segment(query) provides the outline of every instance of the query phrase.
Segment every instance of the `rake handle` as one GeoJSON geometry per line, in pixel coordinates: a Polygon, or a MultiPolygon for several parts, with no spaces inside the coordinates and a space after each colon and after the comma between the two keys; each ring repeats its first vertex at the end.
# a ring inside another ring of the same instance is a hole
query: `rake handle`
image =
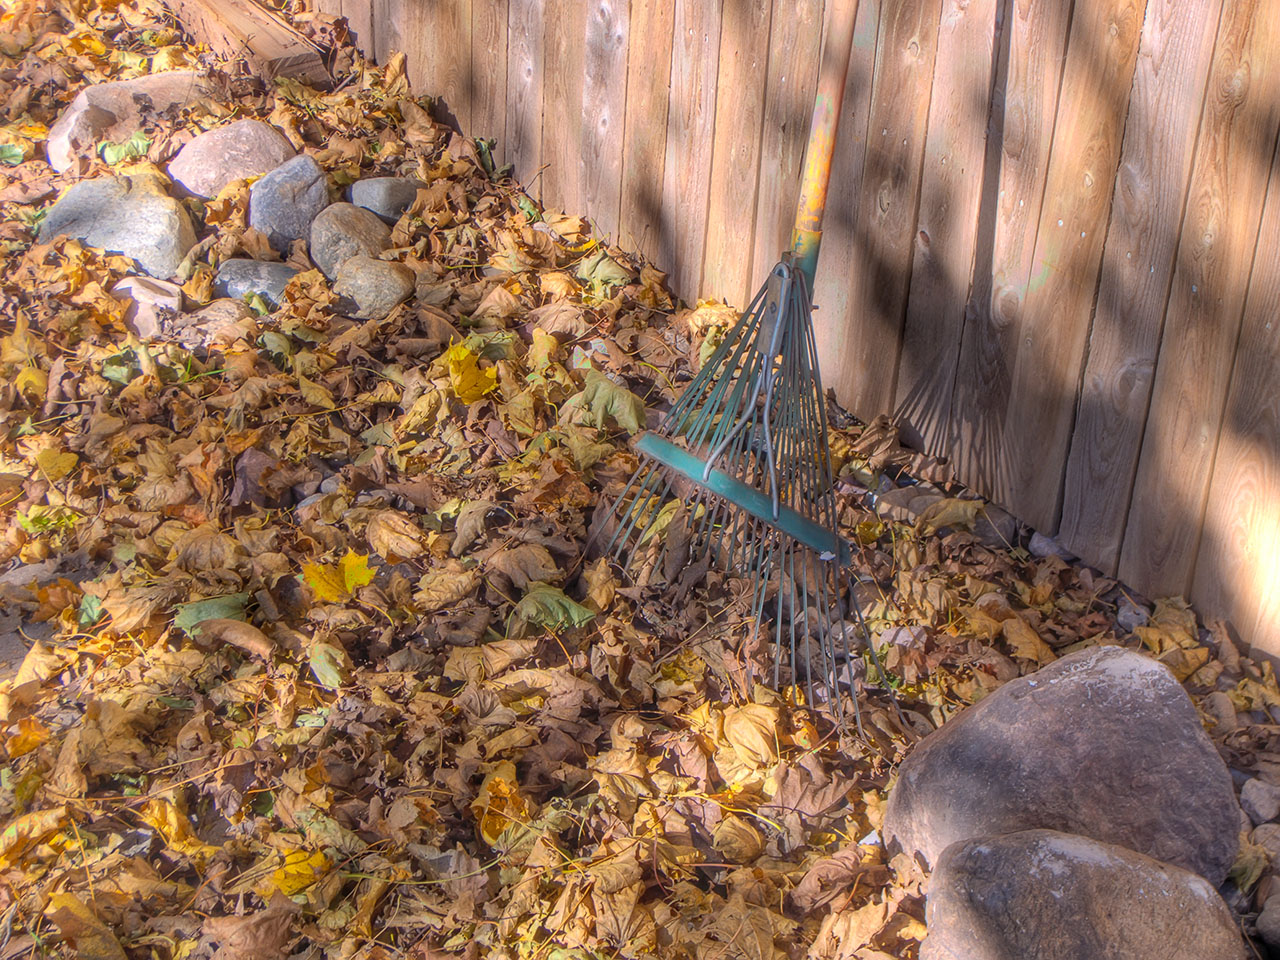
{"type": "Polygon", "coordinates": [[[832,0],[830,23],[826,35],[808,143],[806,149],[800,193],[792,239],[791,250],[812,294],[821,239],[821,230],[841,107],[847,80],[858,1],[854,0],[832,0]]]}

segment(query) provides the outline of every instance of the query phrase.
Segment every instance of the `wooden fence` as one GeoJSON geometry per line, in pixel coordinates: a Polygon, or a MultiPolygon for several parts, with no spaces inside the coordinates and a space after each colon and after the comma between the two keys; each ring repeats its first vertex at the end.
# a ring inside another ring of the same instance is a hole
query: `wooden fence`
{"type": "MultiPolygon", "coordinates": [[[[962,479],[1097,566],[1151,595],[1188,593],[1207,615],[1226,617],[1258,651],[1280,655],[1280,165],[1280,1],[1260,0],[861,0],[816,296],[825,380],[858,415],[895,411],[926,450],[951,456],[962,479]]],[[[712,296],[742,305],[787,241],[822,40],[824,0],[319,0],[320,9],[346,16],[362,47],[380,59],[404,49],[416,90],[438,97],[466,133],[498,138],[500,155],[547,205],[589,215],[603,233],[649,255],[684,297],[712,296]]]]}

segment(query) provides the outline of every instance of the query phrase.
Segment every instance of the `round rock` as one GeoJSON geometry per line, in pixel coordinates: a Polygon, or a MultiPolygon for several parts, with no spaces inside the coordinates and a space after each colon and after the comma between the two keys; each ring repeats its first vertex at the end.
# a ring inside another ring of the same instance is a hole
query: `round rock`
{"type": "Polygon", "coordinates": [[[1237,853],[1241,813],[1227,768],[1202,727],[1193,703],[1166,667],[1147,656],[1106,645],[1076,652],[1030,675],[1009,682],[923,739],[901,765],[886,808],[885,840],[934,864],[945,847],[970,838],[1037,828],[1054,829],[1124,846],[1198,873],[1217,885],[1224,879],[1237,853]]]}
{"type": "Polygon", "coordinates": [[[236,180],[267,173],[296,155],[292,145],[276,128],[257,120],[245,119],[204,132],[186,144],[168,165],[168,172],[174,183],[189,194],[204,198],[214,197],[226,186],[236,180]]]}
{"type": "Polygon", "coordinates": [[[126,323],[135,334],[144,340],[160,335],[163,321],[178,314],[182,308],[183,298],[182,289],[177,284],[148,277],[137,276],[123,278],[111,288],[110,294],[117,299],[128,301],[125,317],[126,323]]]}
{"type": "Polygon", "coordinates": [[[1240,794],[1240,804],[1254,824],[1261,824],[1275,820],[1280,814],[1280,788],[1261,779],[1255,778],[1243,783],[1240,794]]]}
{"type": "Polygon", "coordinates": [[[333,279],[344,262],[354,256],[375,257],[390,245],[391,230],[373,212],[349,203],[335,203],[323,210],[312,223],[310,234],[310,255],[312,260],[328,278],[333,279]]]}
{"type": "Polygon", "coordinates": [[[284,263],[260,261],[249,259],[229,259],[220,264],[214,279],[213,291],[217,296],[240,300],[251,295],[260,295],[272,308],[279,307],[283,299],[283,292],[289,281],[301,271],[284,263]]]}
{"type": "Polygon", "coordinates": [[[424,186],[421,182],[413,178],[389,177],[376,177],[359,180],[353,183],[349,191],[351,203],[371,211],[388,224],[394,224],[415,199],[418,190],[424,186]]]}
{"type": "Polygon", "coordinates": [[[174,339],[192,351],[232,342],[241,337],[252,336],[256,329],[253,312],[241,301],[230,299],[216,299],[191,314],[182,315],[173,321],[174,339]]]}
{"type": "Polygon", "coordinates": [[[1054,831],[1036,830],[960,842],[949,847],[941,856],[930,883],[926,916],[928,933],[920,952],[920,960],[1197,960],[1244,960],[1244,945],[1229,908],[1203,877],[1117,846],[1054,831]]]}
{"type": "Polygon", "coordinates": [[[300,155],[283,163],[254,183],[250,189],[249,224],[266,235],[273,249],[286,254],[294,240],[308,238],[313,220],[329,204],[326,176],[314,159],[307,155],[300,155]]]}
{"type": "Polygon", "coordinates": [[[412,270],[400,263],[377,260],[366,256],[356,256],[346,260],[339,269],[333,288],[338,297],[337,310],[347,316],[362,319],[382,319],[414,293],[415,276],[412,270]]]}
{"type": "Polygon", "coordinates": [[[89,245],[132,258],[153,278],[172,278],[195,241],[194,226],[185,208],[164,192],[158,180],[153,177],[108,177],[80,181],[72,186],[49,210],[39,229],[38,242],[46,243],[61,235],[76,237],[89,245]]]}

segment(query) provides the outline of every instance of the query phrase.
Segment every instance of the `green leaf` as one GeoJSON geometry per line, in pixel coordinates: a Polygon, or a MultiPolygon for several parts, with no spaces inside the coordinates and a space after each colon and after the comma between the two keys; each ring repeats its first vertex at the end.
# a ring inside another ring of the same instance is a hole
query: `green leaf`
{"type": "Polygon", "coordinates": [[[91,626],[101,618],[103,611],[101,598],[86,593],[82,598],[78,610],[78,622],[81,627],[91,626]]]}
{"type": "Polygon", "coordinates": [[[529,585],[524,597],[515,606],[515,616],[529,623],[551,629],[583,626],[594,618],[594,612],[570,599],[561,589],[544,582],[534,582],[529,585]]]}
{"type": "Polygon", "coordinates": [[[10,165],[15,166],[24,162],[25,158],[24,153],[21,147],[15,144],[9,143],[5,144],[0,144],[0,162],[10,165]]]}
{"type": "Polygon", "coordinates": [[[526,196],[522,194],[517,197],[517,205],[524,214],[529,222],[536,222],[541,220],[541,215],[532,201],[526,196]]]}
{"type": "Polygon", "coordinates": [[[249,596],[248,591],[181,604],[175,606],[174,626],[191,636],[195,627],[206,620],[215,619],[226,619],[245,620],[245,609],[249,596]]]}
{"type": "Polygon", "coordinates": [[[111,166],[126,160],[145,156],[151,145],[151,140],[141,131],[137,131],[127,140],[119,142],[102,141],[99,145],[99,151],[104,161],[111,166]]]}
{"type": "Polygon", "coordinates": [[[309,646],[309,665],[313,675],[319,684],[330,689],[336,689],[342,685],[346,671],[346,654],[333,645],[325,642],[315,642],[309,646]]]}
{"type": "Polygon", "coordinates": [[[586,386],[582,392],[569,399],[562,410],[561,422],[575,422],[605,429],[610,418],[632,435],[643,430],[645,420],[644,405],[640,398],[625,388],[614,383],[594,368],[586,368],[584,372],[586,386]]]}
{"type": "Polygon", "coordinates": [[[599,292],[603,287],[623,285],[634,279],[632,273],[610,257],[604,248],[600,248],[592,255],[582,261],[577,272],[578,277],[590,285],[594,291],[599,292]]]}

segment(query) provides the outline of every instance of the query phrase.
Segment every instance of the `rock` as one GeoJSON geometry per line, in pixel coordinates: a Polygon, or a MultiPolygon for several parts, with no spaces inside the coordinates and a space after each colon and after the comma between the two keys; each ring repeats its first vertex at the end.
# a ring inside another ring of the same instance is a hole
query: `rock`
{"type": "Polygon", "coordinates": [[[132,258],[152,277],[168,278],[174,275],[187,252],[195,243],[194,226],[185,208],[164,192],[157,178],[144,176],[118,178],[109,176],[81,181],[73,185],[49,210],[39,229],[39,242],[46,243],[61,235],[76,237],[89,245],[132,258]]]}
{"type": "Polygon", "coordinates": [[[1280,813],[1280,788],[1264,780],[1253,778],[1244,784],[1240,792],[1240,805],[1255,825],[1274,821],[1280,813]]]}
{"type": "Polygon", "coordinates": [[[1145,607],[1137,604],[1127,596],[1122,596],[1117,606],[1116,623],[1128,633],[1130,633],[1139,626],[1145,626],[1150,620],[1150,611],[1145,607]]]}
{"type": "Polygon", "coordinates": [[[273,308],[280,306],[283,299],[283,292],[289,281],[301,271],[287,264],[246,259],[231,259],[220,264],[214,280],[213,291],[217,296],[241,300],[250,295],[258,294],[273,308]]]}
{"type": "Polygon", "coordinates": [[[1224,878],[1237,853],[1240,811],[1227,767],[1209,739],[1187,694],[1164,665],[1143,655],[1110,645],[1074,652],[1032,674],[1008,682],[925,738],[902,763],[887,805],[883,834],[909,854],[919,853],[932,864],[949,844],[974,837],[1038,828],[1056,829],[1114,843],[1199,873],[1217,885],[1224,878]]]}
{"type": "Polygon", "coordinates": [[[919,952],[922,960],[1243,960],[1243,941],[1228,907],[1205,878],[1115,845],[1047,830],[1034,830],[955,843],[942,854],[930,883],[926,917],[928,934],[919,952]]]}
{"type": "Polygon", "coordinates": [[[110,293],[114,298],[130,301],[124,318],[131,330],[142,339],[150,339],[159,335],[164,321],[181,312],[183,300],[181,287],[171,282],[140,276],[123,278],[111,288],[110,293]]]}
{"type": "Polygon", "coordinates": [[[1270,946],[1274,948],[1280,948],[1280,897],[1272,897],[1268,899],[1257,919],[1255,924],[1258,935],[1270,946]]]}
{"type": "Polygon", "coordinates": [[[190,350],[206,349],[211,346],[228,343],[245,336],[252,336],[256,331],[253,311],[243,302],[232,299],[216,299],[196,312],[178,317],[173,323],[173,338],[190,350]]]}
{"type": "Polygon", "coordinates": [[[63,172],[82,156],[92,156],[101,140],[124,141],[146,125],[146,121],[180,107],[210,93],[209,83],[193,71],[169,71],[138,77],[130,80],[99,83],[81,90],[50,129],[46,145],[48,162],[57,172],[63,172]]]}
{"type": "Polygon", "coordinates": [[[300,155],[283,163],[254,183],[250,189],[249,224],[266,235],[272,247],[279,252],[287,253],[292,242],[309,236],[312,221],[328,204],[328,190],[326,176],[314,159],[306,155],[300,155]]]}
{"type": "Polygon", "coordinates": [[[988,503],[978,514],[973,529],[974,536],[984,545],[993,549],[1009,549],[1017,545],[1018,521],[1009,513],[996,505],[988,503]]]}
{"type": "Polygon", "coordinates": [[[1268,822],[1259,825],[1253,829],[1250,838],[1253,843],[1263,847],[1268,853],[1273,863],[1280,863],[1280,824],[1268,822]]]}
{"type": "Polygon", "coordinates": [[[212,198],[233,181],[270,172],[296,154],[290,142],[275,128],[259,120],[245,119],[204,132],[186,144],[168,165],[168,172],[174,183],[194,196],[212,198]]]}
{"type": "Polygon", "coordinates": [[[418,190],[425,185],[413,178],[387,177],[376,177],[356,181],[350,186],[349,195],[352,204],[371,211],[388,224],[394,224],[415,199],[418,190]]]}
{"type": "Polygon", "coordinates": [[[1046,558],[1050,556],[1057,556],[1069,561],[1077,558],[1068,549],[1055,539],[1036,531],[1030,539],[1027,549],[1033,555],[1040,558],[1046,558]]]}
{"type": "Polygon", "coordinates": [[[400,263],[377,260],[364,256],[355,256],[345,261],[338,272],[333,288],[339,299],[337,306],[338,311],[348,316],[363,319],[383,319],[398,305],[412,297],[416,278],[412,270],[400,263]]]}
{"type": "Polygon", "coordinates": [[[333,279],[344,262],[354,256],[361,255],[375,257],[390,245],[391,231],[373,212],[349,203],[335,203],[324,209],[312,222],[310,234],[310,255],[312,260],[328,278],[333,279]]]}

